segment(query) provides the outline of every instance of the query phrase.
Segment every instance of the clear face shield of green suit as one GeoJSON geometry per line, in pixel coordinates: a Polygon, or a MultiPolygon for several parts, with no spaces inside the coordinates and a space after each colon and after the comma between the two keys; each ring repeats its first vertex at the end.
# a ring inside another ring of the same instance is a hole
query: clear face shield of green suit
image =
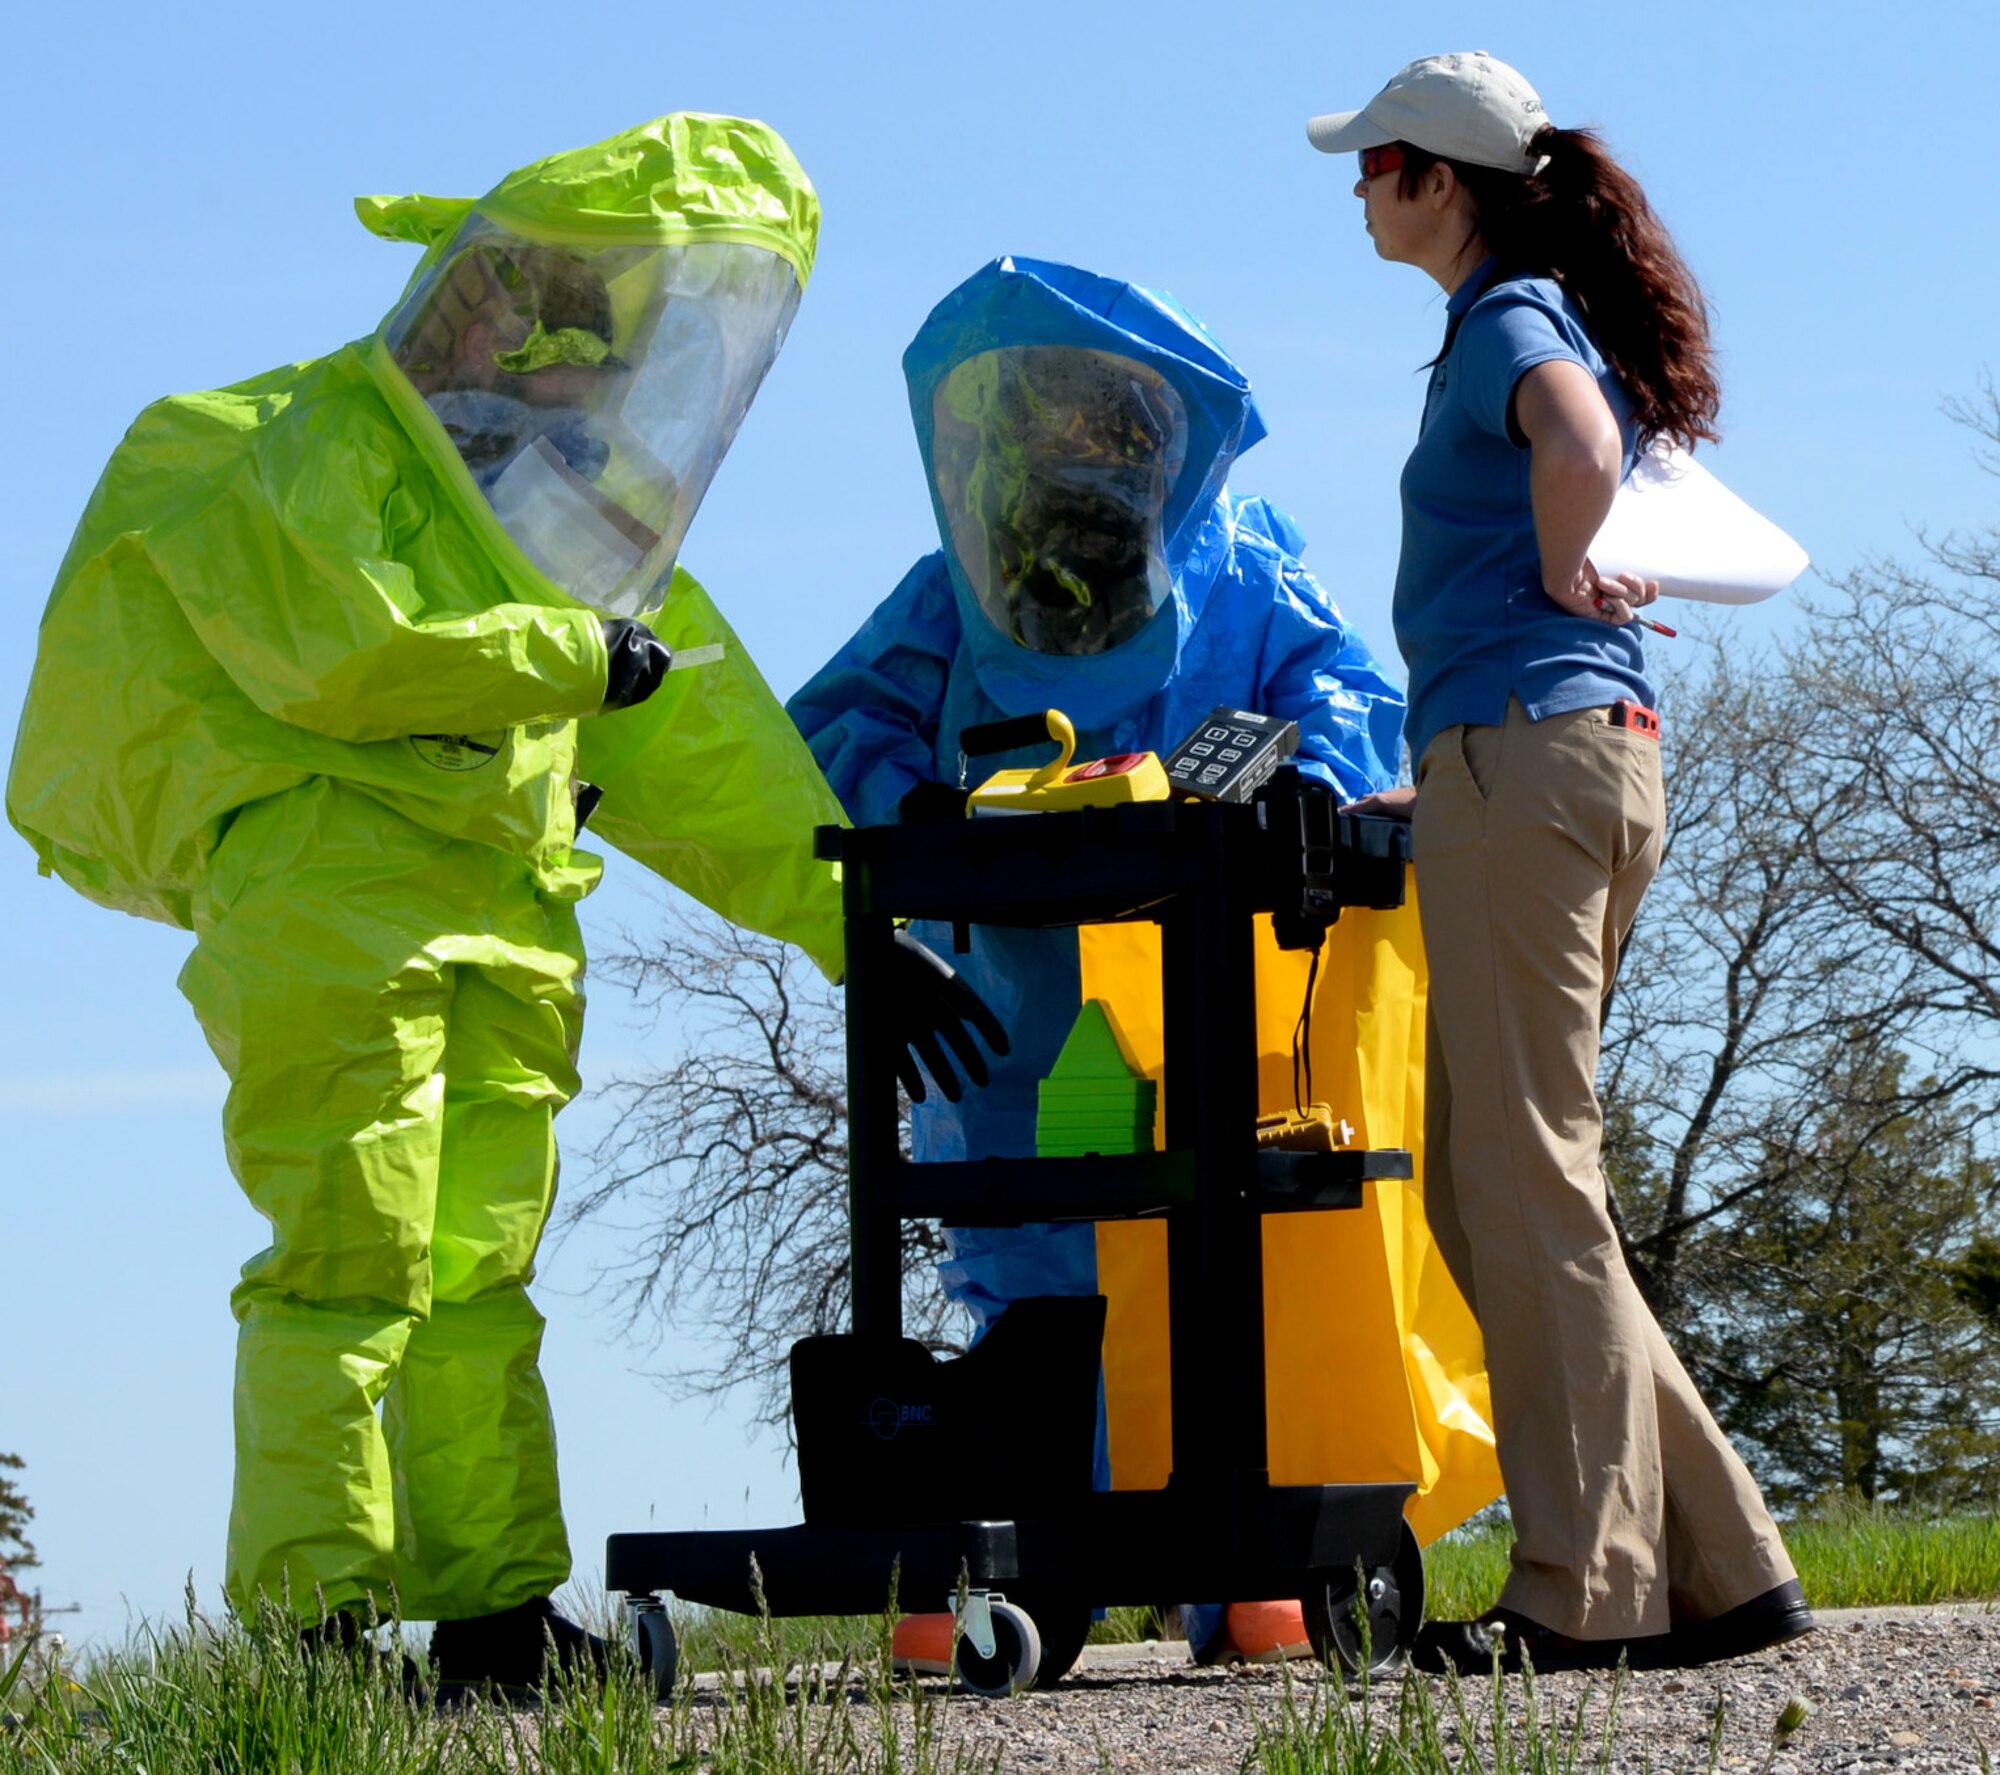
{"type": "Polygon", "coordinates": [[[527,240],[475,215],[406,296],[383,333],[392,359],[425,401],[508,536],[547,578],[581,603],[610,615],[636,616],[659,605],[687,528],[789,328],[802,289],[793,265],[765,247],[728,241],[584,247],[527,240]]]}

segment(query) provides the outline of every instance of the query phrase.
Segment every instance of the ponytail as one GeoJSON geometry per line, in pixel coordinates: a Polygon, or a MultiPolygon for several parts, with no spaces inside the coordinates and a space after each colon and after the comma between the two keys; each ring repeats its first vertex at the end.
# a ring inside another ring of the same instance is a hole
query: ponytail
{"type": "MultiPolygon", "coordinates": [[[[1637,182],[1615,162],[1595,132],[1546,126],[1534,137],[1530,151],[1547,158],[1539,171],[1527,177],[1454,161],[1451,167],[1473,196],[1481,234],[1504,276],[1545,276],[1559,283],[1584,316],[1594,339],[1632,401],[1642,445],[1662,436],[1689,449],[1700,439],[1716,441],[1720,395],[1705,298],[1637,182]]],[[[1421,171],[1439,157],[1414,153],[1406,157],[1403,189],[1412,196],[1421,171]]]]}

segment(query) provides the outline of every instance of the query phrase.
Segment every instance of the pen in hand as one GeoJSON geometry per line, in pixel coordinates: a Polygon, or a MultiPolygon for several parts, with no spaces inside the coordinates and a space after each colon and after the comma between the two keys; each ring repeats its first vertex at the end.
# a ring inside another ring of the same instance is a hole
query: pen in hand
{"type": "MultiPolygon", "coordinates": [[[[1662,623],[1633,614],[1630,620],[1635,624],[1667,638],[1677,638],[1678,634],[1677,630],[1662,623]]],[[[1597,608],[1601,610],[1607,608],[1605,599],[1600,598],[1596,600],[1597,608]]]]}

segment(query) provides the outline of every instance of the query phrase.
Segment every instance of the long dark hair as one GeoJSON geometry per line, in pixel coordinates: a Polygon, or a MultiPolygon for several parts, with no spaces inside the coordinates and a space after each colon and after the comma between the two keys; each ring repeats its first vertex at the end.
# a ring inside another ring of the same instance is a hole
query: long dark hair
{"type": "MultiPolygon", "coordinates": [[[[1504,276],[1546,276],[1558,282],[1583,314],[1594,338],[1631,399],[1642,442],[1662,436],[1691,449],[1699,438],[1716,442],[1720,394],[1705,297],[1636,180],[1619,167],[1595,132],[1546,126],[1532,140],[1529,151],[1548,158],[1540,172],[1526,176],[1450,160],[1450,166],[1472,195],[1482,237],[1504,276]]],[[[1406,143],[1401,192],[1412,199],[1424,172],[1441,158],[1406,143]]]]}

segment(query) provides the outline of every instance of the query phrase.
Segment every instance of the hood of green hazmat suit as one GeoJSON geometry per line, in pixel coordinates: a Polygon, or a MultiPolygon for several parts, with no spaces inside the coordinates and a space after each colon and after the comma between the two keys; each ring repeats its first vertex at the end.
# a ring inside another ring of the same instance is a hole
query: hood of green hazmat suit
{"type": "Polygon", "coordinates": [[[812,263],[820,212],[812,188],[781,139],[759,123],[682,113],[516,171],[479,200],[367,197],[356,208],[374,233],[426,249],[401,298],[372,337],[229,388],[162,400],[142,413],[106,468],[57,576],[7,783],[7,813],[50,871],[98,902],[187,927],[208,860],[237,810],[320,775],[345,781],[434,832],[518,853],[547,891],[585,892],[596,865],[573,851],[575,778],[605,790],[593,830],[736,921],[798,942],[832,973],[839,970],[838,904],[829,872],[810,857],[810,829],[840,816],[809,755],[712,601],[676,561],[689,522],[784,336],[812,263]],[[643,616],[674,650],[678,669],[645,705],[605,717],[605,615],[643,616]]]}

